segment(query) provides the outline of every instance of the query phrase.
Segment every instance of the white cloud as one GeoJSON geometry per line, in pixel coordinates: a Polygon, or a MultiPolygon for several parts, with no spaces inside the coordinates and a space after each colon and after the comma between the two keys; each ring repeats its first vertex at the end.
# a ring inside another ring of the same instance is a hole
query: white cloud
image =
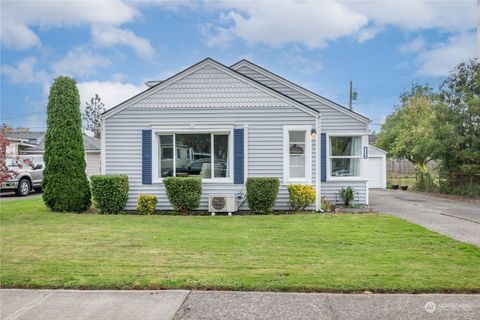
{"type": "Polygon", "coordinates": [[[400,46],[399,50],[403,53],[417,53],[424,50],[426,48],[427,44],[423,37],[419,36],[411,40],[411,41],[400,46]]]}
{"type": "Polygon", "coordinates": [[[144,86],[137,86],[132,84],[119,82],[107,81],[88,81],[86,82],[81,82],[77,84],[80,94],[82,111],[85,107],[85,102],[89,101],[97,92],[105,106],[107,110],[126,100],[146,89],[144,86]]]}
{"type": "Polygon", "coordinates": [[[111,61],[104,57],[97,55],[93,53],[88,49],[81,47],[77,47],[69,51],[65,57],[61,60],[57,62],[52,65],[52,69],[56,75],[84,76],[95,74],[99,68],[103,68],[107,67],[111,65],[111,61]]]}
{"type": "Polygon", "coordinates": [[[434,76],[446,76],[458,64],[463,61],[466,61],[475,57],[476,51],[476,35],[473,31],[450,37],[447,42],[434,45],[433,47],[419,53],[418,58],[420,65],[418,72],[419,75],[434,76]]]}
{"type": "Polygon", "coordinates": [[[6,17],[2,16],[1,28],[0,35],[0,42],[7,47],[13,48],[17,50],[22,50],[30,48],[36,46],[40,45],[40,40],[37,35],[24,24],[19,22],[11,21],[6,17]]]}
{"type": "Polygon", "coordinates": [[[36,70],[37,59],[34,57],[28,57],[18,63],[17,66],[2,65],[1,69],[1,73],[7,77],[8,77],[10,82],[17,84],[30,84],[39,83],[44,85],[48,84],[49,78],[48,73],[42,70],[40,71],[36,70]]]}
{"type": "Polygon", "coordinates": [[[366,17],[350,10],[338,2],[314,2],[286,1],[272,3],[264,1],[256,2],[236,2],[222,3],[223,6],[231,6],[227,14],[221,16],[221,22],[228,26],[217,26],[207,37],[207,42],[214,44],[218,42],[223,43],[234,36],[240,37],[250,44],[263,43],[274,46],[279,46],[289,43],[299,43],[311,48],[325,47],[327,41],[354,34],[369,22],[366,17]]]}
{"type": "Polygon", "coordinates": [[[74,26],[85,24],[94,26],[115,25],[119,25],[133,20],[138,14],[137,10],[131,6],[121,1],[2,1],[1,41],[5,46],[16,49],[27,49],[40,44],[40,40],[30,27],[34,26],[46,28],[51,27],[74,26]]]}
{"type": "Polygon", "coordinates": [[[434,29],[450,32],[464,32],[476,27],[476,4],[474,0],[460,1],[436,1],[428,0],[406,1],[391,0],[377,1],[302,1],[294,0],[277,2],[261,1],[252,2],[240,1],[207,3],[204,7],[210,10],[214,8],[221,10],[218,21],[204,24],[202,30],[207,44],[211,46],[224,45],[237,37],[252,45],[261,43],[273,46],[278,46],[292,43],[301,44],[311,48],[322,48],[329,42],[343,37],[354,36],[361,43],[372,38],[387,26],[392,26],[407,31],[434,29]]]}
{"type": "Polygon", "coordinates": [[[311,58],[307,56],[302,54],[302,49],[298,46],[294,46],[291,50],[287,50],[283,55],[282,53],[281,59],[283,63],[287,65],[293,69],[301,73],[309,75],[317,72],[323,68],[323,64],[319,57],[315,58],[311,58]]]}
{"type": "Polygon", "coordinates": [[[476,26],[476,1],[472,0],[456,1],[445,1],[423,0],[408,1],[388,0],[382,1],[352,1],[342,2],[347,7],[368,17],[369,21],[377,25],[385,26],[390,25],[404,30],[439,29],[451,32],[458,32],[468,30],[476,26]]]}
{"type": "Polygon", "coordinates": [[[115,27],[109,27],[105,28],[93,28],[92,32],[94,41],[96,45],[101,46],[113,46],[119,44],[131,47],[140,57],[149,59],[155,54],[155,50],[147,39],[140,37],[136,36],[131,30],[126,29],[122,29],[115,27]]]}

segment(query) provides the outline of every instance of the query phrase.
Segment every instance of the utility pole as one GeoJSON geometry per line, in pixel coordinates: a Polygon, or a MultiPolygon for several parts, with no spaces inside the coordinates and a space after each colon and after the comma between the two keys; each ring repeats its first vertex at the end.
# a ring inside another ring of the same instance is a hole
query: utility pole
{"type": "Polygon", "coordinates": [[[352,110],[352,82],[350,79],[349,84],[349,109],[352,110]]]}
{"type": "Polygon", "coordinates": [[[350,79],[349,84],[349,109],[352,110],[353,110],[352,105],[353,100],[357,100],[357,94],[356,90],[352,90],[352,82],[350,79]]]}

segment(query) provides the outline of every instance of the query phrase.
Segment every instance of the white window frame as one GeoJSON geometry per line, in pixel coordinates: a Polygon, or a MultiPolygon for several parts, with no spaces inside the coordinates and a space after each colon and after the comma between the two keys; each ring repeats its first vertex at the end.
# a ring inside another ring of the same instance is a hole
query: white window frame
{"type": "Polygon", "coordinates": [[[312,125],[291,125],[283,127],[283,139],[284,143],[283,162],[283,184],[311,184],[312,178],[312,142],[311,135],[312,125]],[[290,178],[290,170],[289,133],[291,131],[305,131],[305,178],[290,178]]]}
{"type": "MultiPolygon", "coordinates": [[[[202,178],[202,183],[233,183],[233,178],[234,174],[233,170],[233,155],[234,157],[233,148],[234,148],[233,141],[233,126],[223,127],[207,126],[209,127],[197,127],[185,129],[159,128],[152,128],[152,183],[162,183],[164,178],[158,175],[158,157],[159,135],[173,135],[173,140],[174,148],[176,148],[175,134],[196,134],[194,133],[202,134],[209,133],[211,136],[211,157],[213,163],[214,161],[214,141],[213,136],[220,134],[229,134],[228,144],[229,142],[229,159],[230,177],[226,178],[212,178],[208,179],[202,178]]],[[[173,168],[175,174],[176,168],[176,157],[173,157],[173,168]]],[[[212,170],[212,175],[214,174],[214,170],[212,170]]]]}
{"type": "Polygon", "coordinates": [[[364,175],[365,169],[364,170],[365,162],[363,156],[363,148],[365,144],[365,137],[369,137],[364,135],[366,134],[362,132],[349,133],[341,132],[333,132],[326,135],[326,149],[327,161],[326,165],[327,173],[327,181],[365,181],[364,175]],[[330,156],[330,147],[331,143],[330,142],[332,137],[360,137],[361,141],[361,152],[359,156],[330,156]],[[347,176],[343,177],[339,176],[331,176],[331,158],[360,158],[360,174],[357,176],[347,176]]]}

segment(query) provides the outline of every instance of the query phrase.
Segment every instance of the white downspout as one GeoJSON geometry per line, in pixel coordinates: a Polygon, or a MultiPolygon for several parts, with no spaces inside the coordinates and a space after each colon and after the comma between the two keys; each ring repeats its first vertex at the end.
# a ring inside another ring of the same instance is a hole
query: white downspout
{"type": "Polygon", "coordinates": [[[315,168],[315,172],[316,172],[315,176],[316,196],[315,210],[318,211],[316,212],[321,211],[321,168],[320,170],[321,152],[320,145],[321,135],[320,116],[318,113],[315,118],[316,139],[315,142],[316,143],[315,148],[316,155],[315,168]]]}
{"type": "Polygon", "coordinates": [[[106,133],[105,124],[105,119],[102,115],[101,124],[101,138],[100,136],[101,142],[101,151],[100,155],[101,167],[101,173],[103,176],[106,172],[106,165],[105,161],[106,157],[105,151],[106,147],[106,140],[105,131],[106,133]]]}

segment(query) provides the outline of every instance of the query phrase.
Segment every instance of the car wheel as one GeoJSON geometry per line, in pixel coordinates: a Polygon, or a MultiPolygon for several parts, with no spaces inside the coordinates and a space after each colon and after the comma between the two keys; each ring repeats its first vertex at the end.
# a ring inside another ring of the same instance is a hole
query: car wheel
{"type": "Polygon", "coordinates": [[[26,179],[21,179],[15,192],[17,196],[26,196],[30,193],[31,185],[30,187],[30,182],[26,179]]]}

